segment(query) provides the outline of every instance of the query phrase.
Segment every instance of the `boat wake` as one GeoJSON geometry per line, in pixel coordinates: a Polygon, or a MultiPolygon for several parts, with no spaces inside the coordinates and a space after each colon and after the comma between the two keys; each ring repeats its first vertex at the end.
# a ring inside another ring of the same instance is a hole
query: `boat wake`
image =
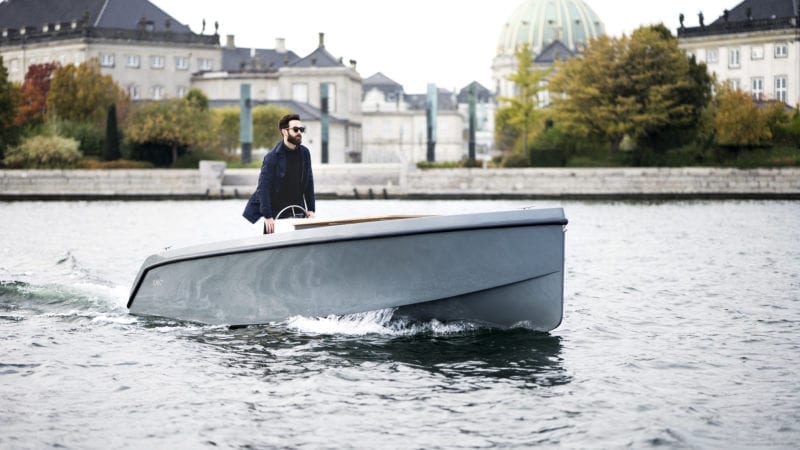
{"type": "Polygon", "coordinates": [[[96,276],[89,270],[82,266],[72,252],[68,251],[54,261],[51,269],[44,271],[30,271],[23,267],[0,270],[0,318],[7,320],[21,320],[35,316],[47,316],[68,318],[77,317],[99,320],[104,316],[113,321],[121,320],[128,315],[125,303],[128,291],[127,287],[109,282],[96,276]]]}
{"type": "Polygon", "coordinates": [[[444,335],[450,335],[492,328],[486,325],[468,321],[448,322],[441,322],[437,320],[423,321],[411,321],[407,319],[393,317],[397,308],[389,308],[380,310],[346,315],[333,315],[315,318],[300,316],[293,316],[282,323],[287,329],[306,334],[359,336],[370,335],[409,336],[421,334],[444,335]]]}

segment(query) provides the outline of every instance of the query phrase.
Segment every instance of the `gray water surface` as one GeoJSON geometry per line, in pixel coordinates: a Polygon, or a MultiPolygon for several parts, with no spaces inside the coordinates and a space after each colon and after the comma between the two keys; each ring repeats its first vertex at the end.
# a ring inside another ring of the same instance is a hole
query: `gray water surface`
{"type": "Polygon", "coordinates": [[[635,203],[496,201],[326,201],[318,203],[319,217],[392,213],[455,213],[527,207],[563,207],[567,215],[565,309],[563,325],[548,335],[524,329],[492,330],[472,324],[400,323],[389,321],[391,311],[322,319],[297,317],[282,323],[234,330],[128,315],[125,305],[132,280],[145,256],[167,247],[259,234],[240,216],[243,200],[196,202],[0,202],[0,448],[544,448],[797,448],[800,432],[800,202],[754,201],[635,203]]]}

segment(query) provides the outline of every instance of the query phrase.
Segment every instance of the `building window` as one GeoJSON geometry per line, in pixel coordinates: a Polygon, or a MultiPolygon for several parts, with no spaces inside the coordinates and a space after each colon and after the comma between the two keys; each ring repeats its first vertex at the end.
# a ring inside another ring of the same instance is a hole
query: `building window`
{"type": "Polygon", "coordinates": [[[154,69],[163,69],[164,67],[164,62],[165,58],[163,56],[157,55],[154,55],[150,56],[150,67],[154,69]]]}
{"type": "Polygon", "coordinates": [[[160,100],[164,98],[164,90],[163,86],[157,85],[152,87],[152,99],[156,100],[160,100]]]}
{"type": "Polygon", "coordinates": [[[10,73],[15,73],[19,72],[20,68],[19,59],[13,58],[15,59],[11,59],[9,65],[9,69],[10,73]]]}
{"type": "Polygon", "coordinates": [[[186,87],[184,86],[178,86],[176,90],[176,94],[178,98],[182,98],[185,97],[188,91],[186,87]]]}
{"type": "Polygon", "coordinates": [[[292,85],[292,100],[304,103],[308,103],[308,85],[304,83],[296,83],[292,85]]]}
{"type": "Polygon", "coordinates": [[[728,64],[729,68],[740,68],[740,49],[736,48],[734,49],[729,49],[728,58],[728,64]]]}
{"type": "Polygon", "coordinates": [[[788,98],[787,81],[787,76],[776,76],[775,79],[775,98],[781,102],[786,103],[788,98]]]}
{"type": "Polygon", "coordinates": [[[775,58],[787,58],[788,56],[788,44],[784,43],[779,43],[781,44],[775,44],[775,48],[774,53],[775,58]]]}
{"type": "Polygon", "coordinates": [[[100,53],[99,61],[101,66],[104,67],[114,67],[115,63],[114,58],[114,54],[110,53],[100,53]]]}
{"type": "Polygon", "coordinates": [[[760,60],[764,58],[764,50],[763,46],[758,45],[760,46],[752,46],[751,49],[751,60],[760,60]]]}
{"type": "Polygon", "coordinates": [[[213,60],[209,58],[198,58],[198,67],[200,71],[209,71],[213,70],[213,60]]]}
{"type": "Polygon", "coordinates": [[[187,57],[181,56],[177,56],[179,57],[175,57],[175,65],[177,70],[188,70],[189,68],[189,60],[187,57]]]}
{"type": "Polygon", "coordinates": [[[763,99],[764,89],[764,82],[763,78],[751,78],[751,90],[752,96],[754,100],[759,100],[763,99]]]}
{"type": "Polygon", "coordinates": [[[709,63],[716,63],[718,62],[719,54],[717,49],[708,49],[706,52],[706,62],[709,63]]]}
{"type": "Polygon", "coordinates": [[[736,78],[734,78],[729,80],[731,90],[736,91],[741,90],[741,83],[740,79],[736,78]]]}
{"type": "Polygon", "coordinates": [[[134,84],[130,84],[127,89],[129,97],[133,100],[141,99],[140,98],[140,87],[134,84]]]}
{"type": "Polygon", "coordinates": [[[132,68],[139,68],[140,66],[140,56],[138,55],[127,55],[126,60],[126,66],[132,68]]]}

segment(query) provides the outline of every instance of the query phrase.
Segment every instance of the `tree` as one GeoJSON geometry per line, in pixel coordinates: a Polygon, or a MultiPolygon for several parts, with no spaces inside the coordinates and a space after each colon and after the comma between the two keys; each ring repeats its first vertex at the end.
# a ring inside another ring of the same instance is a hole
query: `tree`
{"type": "Polygon", "coordinates": [[[16,123],[19,125],[27,124],[31,125],[38,124],[43,122],[47,111],[47,100],[54,73],[60,65],[57,63],[45,63],[41,64],[34,64],[29,67],[22,85],[20,94],[20,106],[16,118],[16,123]]]}
{"type": "Polygon", "coordinates": [[[617,150],[625,135],[633,130],[630,118],[636,109],[636,99],[625,93],[623,89],[623,81],[618,78],[623,72],[623,50],[627,45],[628,38],[624,35],[619,39],[603,36],[591,41],[583,55],[556,64],[556,73],[550,81],[550,91],[564,93],[553,97],[554,115],[559,127],[568,133],[608,142],[613,153],[617,150]]]}
{"type": "Polygon", "coordinates": [[[183,147],[187,148],[201,146],[212,142],[212,126],[211,115],[209,111],[200,108],[185,99],[171,99],[164,101],[140,105],[132,112],[126,131],[126,135],[133,142],[137,144],[145,144],[166,145],[171,151],[170,163],[174,166],[178,158],[179,149],[183,147]]]}
{"type": "Polygon", "coordinates": [[[605,36],[592,40],[584,54],[559,65],[551,84],[552,90],[561,92],[566,95],[553,97],[556,116],[566,131],[603,140],[609,143],[612,153],[616,153],[625,135],[641,143],[656,138],[672,128],[686,128],[696,123],[710,96],[710,78],[702,75],[704,66],[691,63],[677,45],[677,41],[663,25],[640,27],[629,37],[612,38],[605,36]]]}
{"type": "Polygon", "coordinates": [[[664,114],[661,119],[647,122],[636,136],[638,145],[658,149],[662,149],[680,146],[694,140],[701,122],[701,115],[712,99],[713,80],[705,63],[698,63],[694,55],[687,57],[678,46],[678,41],[663,24],[638,29],[632,34],[630,51],[627,56],[631,65],[639,63],[643,72],[651,74],[637,90],[645,90],[652,86],[659,86],[666,91],[660,105],[648,105],[651,114],[664,114]]]}
{"type": "Polygon", "coordinates": [[[718,145],[737,148],[758,146],[768,144],[772,137],[767,121],[767,114],[755,105],[750,94],[739,90],[733,90],[727,82],[719,91],[716,98],[717,104],[717,111],[714,121],[714,127],[716,135],[716,141],[718,145]]]}
{"type": "Polygon", "coordinates": [[[209,100],[207,96],[200,90],[196,88],[191,88],[187,93],[185,97],[186,101],[192,106],[201,110],[208,110],[209,106],[209,100]]]}
{"type": "Polygon", "coordinates": [[[106,132],[104,146],[104,152],[103,156],[106,161],[118,160],[121,156],[120,148],[119,131],[117,125],[116,105],[112,103],[108,109],[106,124],[106,132]]]}
{"type": "Polygon", "coordinates": [[[542,89],[542,83],[550,73],[550,69],[539,69],[534,66],[532,53],[528,44],[523,44],[516,49],[515,54],[517,61],[517,71],[506,78],[514,83],[516,93],[515,97],[502,97],[498,100],[509,104],[497,112],[496,129],[502,131],[509,127],[515,130],[515,134],[521,138],[521,154],[526,154],[528,150],[528,140],[531,133],[541,128],[536,126],[540,121],[541,116],[537,110],[540,102],[539,93],[542,89]]]}
{"type": "Polygon", "coordinates": [[[106,117],[109,106],[115,103],[119,114],[124,116],[129,102],[128,97],[124,90],[120,88],[110,75],[103,75],[97,59],[92,59],[77,66],[72,64],[58,68],[55,72],[51,85],[47,103],[48,108],[60,119],[81,122],[89,122],[100,125],[106,117]]]}
{"type": "Polygon", "coordinates": [[[16,144],[19,136],[18,127],[15,123],[19,102],[19,88],[8,80],[8,71],[4,65],[2,56],[0,56],[0,158],[2,158],[6,148],[16,144]]]}
{"type": "Polygon", "coordinates": [[[227,152],[231,152],[239,148],[239,109],[234,107],[226,107],[224,108],[216,108],[212,110],[213,119],[215,134],[218,140],[218,144],[222,151],[227,152]]]}
{"type": "Polygon", "coordinates": [[[284,107],[272,105],[253,107],[253,146],[256,148],[271,148],[280,140],[282,136],[278,127],[278,123],[283,116],[292,113],[289,109],[284,107]]]}
{"type": "MultiPolygon", "coordinates": [[[[277,124],[282,116],[292,113],[288,108],[274,105],[256,106],[252,109],[253,123],[253,147],[258,148],[271,148],[282,138],[277,124]]],[[[230,107],[214,109],[213,111],[216,134],[221,149],[225,151],[232,151],[240,148],[240,112],[239,108],[230,107]]]]}

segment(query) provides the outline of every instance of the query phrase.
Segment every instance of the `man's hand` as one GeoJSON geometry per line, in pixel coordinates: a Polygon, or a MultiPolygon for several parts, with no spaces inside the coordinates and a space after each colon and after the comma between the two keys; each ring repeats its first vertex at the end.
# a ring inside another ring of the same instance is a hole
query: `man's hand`
{"type": "Polygon", "coordinates": [[[273,218],[264,218],[265,230],[265,234],[270,234],[274,233],[275,229],[275,222],[273,218]]]}
{"type": "Polygon", "coordinates": [[[314,218],[315,216],[315,215],[314,211],[307,211],[307,218],[314,218]]]}

